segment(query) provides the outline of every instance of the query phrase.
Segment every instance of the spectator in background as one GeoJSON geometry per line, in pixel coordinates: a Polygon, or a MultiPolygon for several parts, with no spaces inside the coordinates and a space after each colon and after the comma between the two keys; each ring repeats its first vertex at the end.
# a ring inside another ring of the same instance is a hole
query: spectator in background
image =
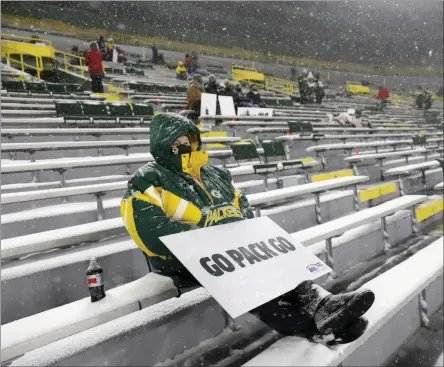
{"type": "Polygon", "coordinates": [[[192,110],[197,112],[200,113],[200,111],[201,95],[204,91],[202,87],[202,77],[198,74],[194,74],[192,78],[192,81],[187,91],[187,108],[188,110],[192,110]]]}
{"type": "Polygon", "coordinates": [[[180,80],[187,80],[187,70],[185,67],[183,62],[181,61],[179,61],[177,65],[176,72],[176,78],[180,80]]]}
{"type": "Polygon", "coordinates": [[[104,55],[104,59],[107,61],[112,61],[113,57],[114,43],[112,38],[109,38],[107,42],[107,44],[106,51],[104,55]]]}
{"type": "Polygon", "coordinates": [[[104,39],[103,35],[100,35],[98,40],[97,43],[99,51],[103,54],[105,54],[106,50],[106,43],[104,39]]]}
{"type": "Polygon", "coordinates": [[[322,102],[322,100],[325,95],[324,87],[322,82],[320,79],[320,75],[319,73],[315,73],[314,78],[314,85],[315,83],[314,91],[316,98],[316,102],[317,104],[321,104],[322,102]]]}
{"type": "Polygon", "coordinates": [[[80,65],[80,60],[81,59],[77,58],[82,56],[81,54],[78,46],[74,45],[71,50],[71,54],[79,57],[70,57],[70,61],[69,61],[71,65],[80,65]]]}
{"type": "Polygon", "coordinates": [[[236,113],[237,114],[238,107],[242,107],[242,106],[246,105],[246,98],[242,90],[241,84],[238,82],[237,82],[234,87],[233,100],[236,113]]]}
{"type": "Polygon", "coordinates": [[[378,99],[380,102],[380,110],[383,111],[385,107],[388,103],[389,93],[388,89],[382,86],[379,86],[378,93],[378,99]]]}
{"type": "Polygon", "coordinates": [[[425,98],[426,98],[424,90],[422,87],[423,86],[419,86],[418,85],[417,90],[415,93],[416,99],[415,98],[416,108],[419,110],[423,110],[424,106],[425,98]]]}
{"type": "Polygon", "coordinates": [[[378,92],[378,98],[380,101],[384,101],[388,100],[389,96],[389,92],[388,89],[382,86],[380,86],[378,92]]]}
{"type": "Polygon", "coordinates": [[[307,69],[304,69],[297,79],[298,80],[298,84],[300,95],[300,103],[303,104],[307,103],[308,97],[308,81],[307,79],[308,73],[307,69]]]}
{"type": "Polygon", "coordinates": [[[185,68],[186,68],[188,72],[190,72],[190,68],[192,64],[192,60],[189,54],[187,53],[185,56],[184,62],[185,68]]]}
{"type": "Polygon", "coordinates": [[[433,101],[433,93],[429,90],[425,90],[424,106],[424,110],[427,110],[431,108],[433,101]]]}
{"type": "Polygon", "coordinates": [[[102,85],[102,79],[104,75],[103,64],[103,58],[101,52],[99,51],[96,43],[92,43],[90,46],[90,50],[85,54],[85,59],[88,65],[88,70],[91,77],[92,87],[92,93],[104,93],[103,83],[102,85]]]}
{"type": "Polygon", "coordinates": [[[205,92],[205,93],[214,94],[218,94],[218,87],[217,83],[216,78],[213,74],[210,74],[209,77],[208,82],[204,84],[205,92]]]}
{"type": "Polygon", "coordinates": [[[198,56],[196,52],[194,51],[192,51],[190,56],[192,61],[191,63],[191,67],[195,68],[197,71],[198,65],[198,56]]]}
{"type": "Polygon", "coordinates": [[[229,96],[234,97],[234,93],[233,86],[231,81],[227,79],[225,79],[222,84],[222,88],[219,93],[221,95],[225,96],[229,96]]]}
{"type": "Polygon", "coordinates": [[[248,100],[249,103],[254,105],[259,106],[261,105],[261,98],[259,92],[258,94],[257,86],[253,85],[250,87],[250,91],[249,91],[246,96],[248,100]]]}

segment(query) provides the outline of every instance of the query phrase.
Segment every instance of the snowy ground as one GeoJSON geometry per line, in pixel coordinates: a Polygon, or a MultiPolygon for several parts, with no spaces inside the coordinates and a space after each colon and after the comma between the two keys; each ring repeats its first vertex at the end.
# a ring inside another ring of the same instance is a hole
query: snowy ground
{"type": "Polygon", "coordinates": [[[430,323],[428,327],[419,329],[409,340],[405,346],[399,349],[397,353],[390,362],[386,364],[386,367],[416,367],[443,366],[443,324],[444,320],[443,316],[444,312],[442,308],[430,318],[430,323]]]}

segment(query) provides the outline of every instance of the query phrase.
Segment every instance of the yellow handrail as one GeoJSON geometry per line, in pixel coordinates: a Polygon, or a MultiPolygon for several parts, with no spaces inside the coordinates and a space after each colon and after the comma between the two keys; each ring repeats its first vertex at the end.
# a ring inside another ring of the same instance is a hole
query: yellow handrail
{"type": "Polygon", "coordinates": [[[59,54],[63,55],[64,61],[64,67],[65,71],[68,71],[68,66],[74,66],[69,62],[68,57],[80,60],[79,61],[80,73],[83,78],[84,74],[84,70],[85,58],[80,56],[65,52],[59,50],[55,50],[55,54],[59,54]]]}
{"type": "Polygon", "coordinates": [[[0,33],[0,36],[3,38],[9,38],[23,40],[28,40],[37,42],[41,42],[45,43],[49,46],[52,46],[52,42],[49,40],[42,39],[23,36],[18,36],[2,33],[0,33]]]}
{"type": "MultiPolygon", "coordinates": [[[[11,61],[19,63],[21,68],[22,72],[25,72],[25,67],[30,68],[36,70],[37,74],[37,78],[39,78],[40,80],[41,71],[43,71],[42,62],[40,57],[35,57],[36,62],[36,66],[33,66],[25,63],[23,58],[24,54],[22,53],[18,54],[20,55],[20,60],[19,60],[12,58],[10,54],[9,53],[5,56],[7,56],[7,60],[9,61],[9,65],[11,65],[11,61]],[[40,60],[40,64],[39,66],[39,62],[40,60]]],[[[13,54],[16,55],[16,54],[17,53],[13,54]]]]}
{"type": "Polygon", "coordinates": [[[295,93],[295,83],[291,81],[283,79],[277,78],[266,77],[265,80],[265,89],[268,90],[277,92],[289,95],[291,95],[295,93]]]}

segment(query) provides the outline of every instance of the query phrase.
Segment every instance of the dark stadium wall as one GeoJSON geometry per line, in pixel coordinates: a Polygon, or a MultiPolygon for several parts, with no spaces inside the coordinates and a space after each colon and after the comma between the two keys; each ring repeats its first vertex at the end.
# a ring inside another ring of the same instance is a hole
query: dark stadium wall
{"type": "Polygon", "coordinates": [[[58,20],[73,25],[103,28],[123,32],[165,37],[169,39],[192,43],[241,48],[270,54],[295,56],[332,61],[362,63],[385,67],[409,65],[442,67],[443,53],[443,4],[439,2],[423,2],[403,1],[398,3],[365,0],[358,2],[328,2],[324,1],[308,2],[170,2],[166,1],[130,2],[109,2],[101,1],[79,2],[38,2],[2,1],[2,13],[58,20]]]}

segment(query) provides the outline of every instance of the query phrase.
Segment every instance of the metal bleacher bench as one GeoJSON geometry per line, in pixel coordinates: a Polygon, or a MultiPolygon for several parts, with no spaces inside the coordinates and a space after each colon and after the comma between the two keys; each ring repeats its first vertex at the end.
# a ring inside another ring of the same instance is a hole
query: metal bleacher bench
{"type": "MultiPolygon", "coordinates": [[[[255,210],[256,217],[261,215],[261,209],[265,206],[272,205],[287,200],[293,199],[311,194],[315,195],[315,208],[317,223],[321,223],[321,211],[319,193],[329,190],[346,188],[352,186],[355,188],[355,194],[353,198],[355,205],[355,210],[359,210],[359,199],[357,189],[357,185],[368,181],[368,176],[354,176],[352,177],[344,177],[318,182],[300,185],[259,193],[246,195],[250,204],[255,210]]],[[[5,193],[1,195],[1,201],[3,205],[39,200],[63,198],[64,197],[91,194],[96,196],[98,213],[97,218],[99,220],[103,219],[103,205],[101,201],[103,195],[110,191],[123,190],[127,187],[127,181],[122,181],[106,184],[89,185],[45,190],[40,190],[17,193],[5,193]]],[[[47,250],[53,248],[48,246],[48,240],[50,245],[55,244],[51,235],[47,239],[42,236],[44,242],[39,245],[39,241],[33,235],[29,235],[19,241],[19,237],[3,240],[1,243],[1,258],[17,257],[27,253],[47,250]],[[29,240],[34,244],[28,248],[26,244],[29,240]]],[[[79,235],[85,230],[86,234],[91,233],[87,223],[84,230],[80,226],[76,234],[79,235]]],[[[66,244],[69,238],[63,239],[63,232],[57,234],[60,239],[66,244]]],[[[112,219],[107,221],[113,229],[115,224],[112,219]]],[[[66,231],[70,233],[73,231],[66,231]]]]}
{"type": "MultiPolygon", "coordinates": [[[[145,127],[105,128],[85,128],[24,128],[16,129],[10,128],[1,129],[1,136],[10,139],[23,136],[46,136],[50,135],[65,136],[90,135],[98,137],[105,135],[133,135],[140,134],[149,135],[150,131],[150,128],[145,127]]],[[[200,128],[200,132],[209,132],[209,129],[200,128]]]]}
{"type": "MultiPolygon", "coordinates": [[[[150,153],[141,153],[139,154],[133,154],[126,156],[114,156],[116,155],[88,158],[66,158],[51,160],[44,160],[27,163],[10,161],[10,162],[1,164],[0,171],[2,174],[23,173],[27,172],[35,174],[41,171],[54,171],[59,172],[60,176],[61,186],[66,187],[66,179],[65,175],[66,171],[70,169],[90,167],[110,166],[117,165],[144,164],[154,160],[150,153]]],[[[226,160],[232,155],[232,150],[210,150],[208,153],[210,158],[214,158],[221,159],[225,164],[226,160]]]]}
{"type": "MultiPolygon", "coordinates": [[[[29,152],[32,161],[35,161],[34,153],[39,151],[62,150],[71,150],[100,148],[120,148],[125,150],[125,155],[128,156],[130,147],[150,146],[150,141],[141,139],[139,140],[124,140],[92,141],[54,141],[49,144],[46,142],[18,143],[1,143],[1,152],[4,153],[29,152]]],[[[228,145],[240,140],[240,137],[202,137],[202,144],[208,144],[215,143],[228,145]]]]}
{"type": "Polygon", "coordinates": [[[5,129],[1,129],[1,136],[11,139],[22,136],[47,136],[56,135],[65,136],[74,135],[72,136],[81,135],[91,135],[95,136],[121,134],[125,135],[136,134],[144,134],[148,135],[150,132],[150,128],[129,127],[127,128],[54,128],[41,128],[5,129]]]}
{"type": "Polygon", "coordinates": [[[391,152],[367,154],[358,154],[354,155],[344,158],[344,161],[350,165],[350,168],[353,168],[355,174],[358,174],[358,168],[356,163],[361,162],[368,160],[375,160],[379,163],[380,169],[381,180],[384,181],[383,162],[384,160],[397,157],[401,157],[405,158],[406,163],[409,164],[409,157],[414,155],[423,154],[425,155],[425,159],[427,159],[427,149],[423,148],[417,148],[415,149],[409,149],[391,152]]]}
{"type": "MultiPolygon", "coordinates": [[[[364,143],[360,142],[351,142],[336,144],[326,144],[308,147],[306,152],[315,152],[318,157],[321,156],[321,163],[323,164],[323,168],[325,168],[325,159],[323,153],[327,151],[342,150],[346,151],[350,155],[353,149],[366,148],[375,148],[377,153],[379,153],[379,148],[383,146],[387,146],[392,147],[395,152],[399,146],[404,145],[410,145],[413,150],[414,144],[411,139],[405,140],[392,140],[368,142],[364,143]]],[[[439,143],[442,139],[430,139],[429,142],[435,141],[439,143]]]]}
{"type": "Polygon", "coordinates": [[[424,186],[424,189],[426,189],[426,179],[425,172],[428,170],[440,167],[443,167],[442,160],[441,162],[437,160],[429,161],[420,163],[403,166],[392,168],[385,171],[385,175],[392,176],[398,176],[399,180],[400,187],[400,191],[401,195],[404,195],[404,188],[402,182],[402,177],[411,174],[411,173],[420,171],[422,178],[422,182],[424,186]]]}
{"type": "MultiPolygon", "coordinates": [[[[17,357],[36,348],[47,345],[57,340],[71,336],[75,339],[81,336],[75,334],[87,329],[110,322],[117,322],[118,318],[144,308],[166,298],[174,297],[175,289],[172,285],[170,279],[150,274],[138,280],[107,291],[107,296],[103,301],[102,312],[96,310],[88,312],[89,308],[93,307],[87,298],[33,315],[1,326],[4,337],[2,344],[2,361],[17,357]],[[30,331],[23,333],[25,329],[30,331]]],[[[293,237],[307,246],[314,243],[332,238],[358,226],[383,218],[400,210],[411,207],[425,200],[426,196],[404,196],[376,207],[353,214],[328,223],[303,231],[292,233],[293,237]]],[[[200,290],[189,292],[194,298],[200,290]]],[[[105,339],[116,336],[101,333],[106,335],[105,339]]],[[[158,304],[165,309],[167,305],[158,304]]],[[[17,364],[25,362],[18,359],[17,364]]],[[[177,301],[181,302],[182,297],[177,301]]],[[[329,251],[327,242],[327,252],[329,251]]],[[[89,340],[97,340],[93,338],[89,340]]]]}

